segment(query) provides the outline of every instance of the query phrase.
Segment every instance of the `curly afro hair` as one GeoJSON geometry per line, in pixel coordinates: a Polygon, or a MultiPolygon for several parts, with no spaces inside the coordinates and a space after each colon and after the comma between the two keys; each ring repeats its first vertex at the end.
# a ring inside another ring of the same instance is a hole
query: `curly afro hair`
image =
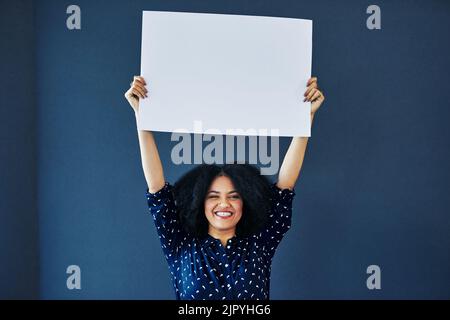
{"type": "Polygon", "coordinates": [[[226,176],[230,178],[236,190],[240,195],[243,201],[243,212],[242,217],[238,223],[236,229],[237,236],[242,237],[247,237],[258,232],[267,222],[270,206],[270,202],[271,192],[270,188],[271,182],[264,176],[260,175],[259,169],[249,164],[240,164],[234,163],[225,165],[205,164],[199,165],[185,174],[175,183],[173,192],[181,223],[186,232],[196,237],[202,238],[208,235],[208,222],[204,210],[204,203],[207,192],[214,179],[219,176],[226,176]]]}

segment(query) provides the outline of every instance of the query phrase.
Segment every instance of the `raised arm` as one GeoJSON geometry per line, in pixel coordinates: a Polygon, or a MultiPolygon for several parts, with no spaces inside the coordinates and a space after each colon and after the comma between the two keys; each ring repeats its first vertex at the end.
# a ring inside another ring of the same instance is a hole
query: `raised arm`
{"type": "MultiPolygon", "coordinates": [[[[309,137],[293,137],[280,169],[278,179],[277,186],[281,189],[288,189],[293,190],[300,173],[302,166],[309,137]]],[[[304,94],[304,101],[308,101],[312,102],[311,107],[311,127],[312,125],[315,113],[319,108],[325,99],[323,93],[319,90],[316,77],[313,77],[308,80],[307,89],[304,94]]]]}
{"type": "MultiPolygon", "coordinates": [[[[151,131],[145,131],[137,129],[143,170],[147,185],[150,193],[155,193],[164,187],[165,182],[162,164],[159,155],[155,140],[151,131]]],[[[135,112],[136,122],[137,122],[139,111],[139,100],[147,98],[146,82],[141,76],[135,76],[133,81],[130,85],[130,89],[125,92],[125,97],[128,101],[135,112]]]]}

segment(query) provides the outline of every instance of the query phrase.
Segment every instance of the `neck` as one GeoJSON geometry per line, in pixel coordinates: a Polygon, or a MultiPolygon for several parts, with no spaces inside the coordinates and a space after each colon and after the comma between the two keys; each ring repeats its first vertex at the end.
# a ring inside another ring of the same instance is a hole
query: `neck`
{"type": "Polygon", "coordinates": [[[228,240],[235,236],[235,227],[234,229],[226,230],[219,230],[211,228],[211,226],[210,225],[208,232],[208,234],[214,238],[219,239],[224,247],[225,246],[226,246],[228,240]]]}

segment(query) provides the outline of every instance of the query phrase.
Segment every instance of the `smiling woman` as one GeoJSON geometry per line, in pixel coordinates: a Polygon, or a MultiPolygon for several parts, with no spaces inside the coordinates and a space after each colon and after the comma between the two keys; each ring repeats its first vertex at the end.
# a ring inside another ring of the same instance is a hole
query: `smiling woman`
{"type": "MultiPolygon", "coordinates": [[[[301,169],[308,139],[307,137],[294,137],[281,166],[277,182],[273,184],[254,167],[248,164],[200,165],[187,173],[176,182],[174,186],[165,181],[162,166],[154,138],[151,132],[138,130],[138,134],[143,168],[148,187],[146,193],[150,213],[152,214],[166,259],[168,263],[177,299],[199,299],[230,300],[243,299],[254,300],[269,299],[269,292],[272,260],[277,247],[291,225],[293,190],[301,169]]],[[[139,99],[145,99],[148,93],[145,80],[136,76],[125,96],[138,117],[139,99]]],[[[310,78],[303,98],[311,103],[311,119],[324,100],[323,96],[317,85],[317,78],[310,78]]]]}
{"type": "Polygon", "coordinates": [[[248,164],[229,164],[224,166],[212,165],[200,165],[186,174],[175,184],[174,195],[180,215],[180,221],[186,232],[201,238],[210,235],[220,240],[223,245],[236,234],[244,237],[258,231],[267,221],[267,214],[270,204],[270,183],[264,176],[260,175],[258,169],[248,164]]]}
{"type": "Polygon", "coordinates": [[[165,256],[168,262],[177,299],[205,299],[226,300],[245,299],[256,300],[269,299],[269,289],[271,264],[276,248],[291,225],[292,203],[295,192],[288,189],[282,190],[261,176],[256,168],[246,164],[228,164],[223,166],[211,165],[201,165],[186,174],[173,186],[167,182],[161,190],[155,193],[146,192],[150,212],[153,216],[165,256]]]}

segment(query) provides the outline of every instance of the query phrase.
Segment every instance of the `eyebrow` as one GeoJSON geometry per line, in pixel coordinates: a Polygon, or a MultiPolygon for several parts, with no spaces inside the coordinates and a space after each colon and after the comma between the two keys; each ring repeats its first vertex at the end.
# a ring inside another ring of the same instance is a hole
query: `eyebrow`
{"type": "MultiPolygon", "coordinates": [[[[212,190],[208,192],[208,194],[211,193],[221,193],[218,191],[212,190]]],[[[228,194],[235,193],[239,193],[235,190],[231,190],[233,191],[229,191],[228,194]]]]}

